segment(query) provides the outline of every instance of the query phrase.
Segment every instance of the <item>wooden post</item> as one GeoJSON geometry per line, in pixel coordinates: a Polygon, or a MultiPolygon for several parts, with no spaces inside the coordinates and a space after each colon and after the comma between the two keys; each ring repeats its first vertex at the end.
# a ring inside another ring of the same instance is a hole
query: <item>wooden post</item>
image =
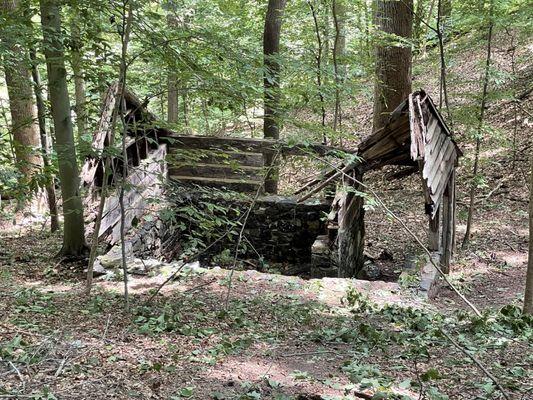
{"type": "Polygon", "coordinates": [[[440,210],[437,211],[433,219],[429,214],[429,221],[428,244],[428,249],[432,252],[439,252],[440,248],[440,224],[440,210]]]}
{"type": "MultiPolygon", "coordinates": [[[[355,277],[359,271],[363,268],[364,262],[364,257],[363,253],[364,249],[364,198],[351,190],[346,193],[341,201],[341,205],[338,216],[338,220],[339,228],[337,241],[338,249],[338,271],[339,277],[355,277]]],[[[354,177],[357,181],[362,182],[363,173],[359,168],[355,168],[352,173],[354,177]]],[[[345,181],[345,185],[355,190],[361,190],[360,184],[345,181]]]]}
{"type": "Polygon", "coordinates": [[[442,206],[443,214],[442,244],[441,257],[442,272],[449,273],[450,268],[449,267],[453,253],[455,238],[455,172],[452,173],[447,183],[443,198],[442,206]]]}

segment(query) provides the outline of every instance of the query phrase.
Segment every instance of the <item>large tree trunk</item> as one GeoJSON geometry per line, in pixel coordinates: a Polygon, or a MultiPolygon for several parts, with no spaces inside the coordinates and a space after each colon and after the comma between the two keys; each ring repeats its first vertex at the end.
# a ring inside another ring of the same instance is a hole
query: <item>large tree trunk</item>
{"type": "Polygon", "coordinates": [[[524,301],[523,313],[529,315],[533,314],[533,151],[530,156],[531,173],[530,178],[530,188],[529,211],[529,248],[528,265],[526,279],[526,283],[524,301]]]}
{"type": "MultiPolygon", "coordinates": [[[[280,117],[279,102],[280,98],[279,93],[280,82],[279,81],[280,70],[279,57],[280,37],[283,12],[286,4],[286,0],[269,0],[265,21],[263,41],[264,59],[264,137],[267,138],[279,139],[279,115],[280,117]]],[[[272,193],[277,193],[278,173],[277,168],[272,168],[270,173],[265,182],[265,191],[272,193]]],[[[273,160],[272,155],[266,157],[265,161],[267,166],[271,165],[273,160]]]]}
{"type": "MultiPolygon", "coordinates": [[[[34,174],[38,172],[42,165],[42,159],[40,155],[40,139],[37,124],[37,117],[34,105],[31,76],[31,67],[24,43],[17,43],[16,39],[7,35],[1,39],[10,51],[3,54],[3,61],[9,101],[11,117],[13,141],[17,165],[24,178],[22,185],[27,185],[34,174]]],[[[5,14],[6,20],[20,23],[20,18],[25,18],[23,8],[18,0],[0,0],[1,12],[5,14]]]]}
{"type": "Polygon", "coordinates": [[[72,123],[70,112],[70,104],[66,76],[63,43],[61,36],[61,30],[60,11],[57,0],[40,0],[41,18],[44,42],[44,51],[47,64],[49,93],[52,114],[55,130],[55,147],[58,159],[61,188],[63,203],[64,229],[62,254],[66,256],[79,256],[86,250],[84,230],[83,207],[79,192],[79,181],[78,170],[72,123]]]}
{"type": "MultiPolygon", "coordinates": [[[[376,78],[374,98],[373,130],[376,131],[385,125],[391,112],[406,98],[411,91],[411,72],[412,56],[410,44],[403,44],[402,46],[390,45],[378,45],[376,53],[376,78]]],[[[377,0],[375,17],[377,26],[386,34],[393,35],[409,40],[412,35],[413,16],[412,12],[413,6],[413,0],[398,1],[392,0],[377,0]]]]}

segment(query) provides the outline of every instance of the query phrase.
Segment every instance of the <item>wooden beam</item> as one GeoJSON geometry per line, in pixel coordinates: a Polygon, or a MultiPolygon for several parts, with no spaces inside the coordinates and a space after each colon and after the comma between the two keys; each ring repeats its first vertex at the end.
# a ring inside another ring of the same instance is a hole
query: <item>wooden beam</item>
{"type": "Polygon", "coordinates": [[[453,254],[455,230],[455,173],[452,173],[448,181],[443,197],[442,211],[443,215],[442,241],[441,252],[441,264],[444,273],[449,273],[451,260],[453,254]]]}
{"type": "MultiPolygon", "coordinates": [[[[339,202],[340,208],[338,212],[338,224],[339,228],[338,232],[337,241],[338,266],[339,277],[356,277],[359,271],[363,268],[364,262],[364,237],[365,233],[364,220],[364,198],[351,190],[344,193],[339,202]]],[[[356,168],[352,172],[358,181],[362,183],[363,174],[360,169],[356,168]]],[[[361,186],[352,182],[345,183],[355,190],[362,190],[361,186]]]]}
{"type": "Polygon", "coordinates": [[[170,151],[174,148],[204,149],[242,151],[255,153],[270,154],[280,151],[285,155],[300,156],[304,156],[311,153],[322,156],[339,152],[355,154],[356,150],[350,150],[318,144],[311,144],[307,145],[301,144],[290,145],[285,142],[280,140],[264,139],[242,138],[223,136],[225,137],[189,135],[166,134],[162,135],[161,139],[168,143],[170,151]]]}

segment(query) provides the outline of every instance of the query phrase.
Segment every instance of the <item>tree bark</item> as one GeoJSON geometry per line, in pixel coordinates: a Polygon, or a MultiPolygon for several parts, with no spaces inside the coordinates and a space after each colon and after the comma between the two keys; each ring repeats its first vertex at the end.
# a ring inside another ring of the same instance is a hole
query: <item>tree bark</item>
{"type": "Polygon", "coordinates": [[[341,87],[344,81],[345,75],[344,61],[343,59],[345,52],[345,44],[346,40],[345,33],[345,17],[346,19],[345,6],[343,0],[333,0],[332,7],[332,12],[335,28],[335,36],[333,50],[333,61],[335,81],[335,106],[334,113],[333,130],[336,131],[342,124],[341,91],[341,87]]]}
{"type": "MultiPolygon", "coordinates": [[[[24,178],[22,185],[28,185],[32,178],[42,167],[42,159],[40,153],[41,144],[37,124],[37,115],[34,107],[30,63],[23,43],[18,43],[15,38],[7,36],[2,38],[4,45],[11,50],[3,55],[4,70],[9,100],[11,119],[13,142],[17,166],[24,178]]],[[[1,12],[6,14],[6,19],[14,24],[25,18],[25,11],[18,0],[0,0],[1,12]]]]}
{"type": "MultiPolygon", "coordinates": [[[[411,91],[411,76],[412,54],[410,45],[405,43],[400,46],[386,45],[378,45],[376,52],[376,80],[374,94],[373,132],[385,126],[391,112],[406,98],[411,91]]],[[[407,40],[411,39],[412,34],[413,16],[412,12],[413,6],[413,0],[398,1],[388,0],[377,0],[376,8],[375,21],[381,31],[386,35],[393,35],[407,40]]]]}
{"type": "MultiPolygon", "coordinates": [[[[30,50],[30,56],[32,63],[32,76],[34,84],[34,91],[36,100],[39,130],[42,153],[42,158],[45,169],[48,169],[50,165],[49,153],[48,136],[46,130],[46,122],[45,118],[46,110],[45,104],[42,93],[42,87],[35,51],[32,47],[30,50]]],[[[46,186],[47,200],[50,214],[51,232],[54,232],[59,229],[59,225],[57,204],[54,181],[54,177],[50,175],[49,180],[46,186]]]]}
{"type": "MultiPolygon", "coordinates": [[[[179,100],[178,85],[178,79],[177,75],[175,71],[175,66],[169,64],[167,75],[167,89],[168,93],[167,98],[167,122],[172,123],[178,122],[179,112],[179,105],[178,98],[179,100]]],[[[174,30],[178,25],[177,21],[175,16],[169,13],[167,16],[167,24],[170,30],[174,30]]]]}
{"type": "MultiPolygon", "coordinates": [[[[265,21],[263,40],[264,66],[264,137],[267,138],[279,139],[279,123],[280,113],[279,106],[280,96],[279,92],[280,84],[280,67],[279,58],[280,38],[283,13],[287,0],[269,0],[265,21]]],[[[265,190],[270,193],[277,193],[278,175],[278,168],[272,168],[271,172],[265,181],[265,190]]],[[[272,155],[264,157],[266,166],[270,166],[273,160],[272,155]]]]}
{"type": "Polygon", "coordinates": [[[83,207],[79,191],[79,181],[78,170],[72,123],[70,112],[70,104],[66,76],[63,42],[61,35],[59,0],[40,0],[41,20],[43,32],[45,58],[47,63],[48,79],[48,87],[55,130],[55,148],[58,158],[60,182],[63,201],[64,231],[61,255],[79,257],[86,249],[84,233],[83,207]]]}
{"type": "MultiPolygon", "coordinates": [[[[323,84],[322,71],[322,59],[323,41],[320,32],[320,27],[318,21],[317,12],[314,7],[312,2],[309,0],[307,2],[311,12],[313,18],[316,38],[317,42],[317,50],[315,55],[316,65],[316,72],[317,88],[321,111],[321,123],[322,127],[325,127],[326,116],[325,101],[322,89],[323,84]]],[[[324,132],[322,143],[327,145],[327,138],[324,132]]]]}
{"type": "Polygon", "coordinates": [[[526,276],[526,283],[524,299],[523,313],[527,315],[533,315],[533,150],[530,155],[530,187],[529,210],[529,245],[528,266],[526,276]]]}
{"type": "Polygon", "coordinates": [[[86,132],[87,115],[86,106],[85,81],[84,74],[82,51],[82,43],[77,18],[72,21],[71,26],[71,62],[74,78],[75,100],[75,107],[78,143],[86,132]]]}

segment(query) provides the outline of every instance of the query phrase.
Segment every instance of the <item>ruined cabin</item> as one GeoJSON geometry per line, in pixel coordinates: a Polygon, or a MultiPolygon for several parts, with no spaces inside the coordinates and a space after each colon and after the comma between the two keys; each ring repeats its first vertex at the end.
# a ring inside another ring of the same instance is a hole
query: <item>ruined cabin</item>
{"type": "Polygon", "coordinates": [[[286,197],[263,193],[264,183],[272,169],[265,160],[294,156],[329,156],[339,154],[339,149],[319,144],[289,145],[282,141],[221,136],[181,135],[171,130],[147,110],[147,101],[142,101],[126,88],[122,96],[116,83],[108,89],[97,130],[93,136],[93,154],[87,158],[82,170],[82,183],[85,188],[85,205],[89,222],[94,224],[104,181],[108,195],[105,200],[103,215],[98,233],[111,247],[120,240],[120,211],[117,194],[112,191],[119,183],[125,185],[125,222],[130,249],[135,252],[170,258],[179,256],[179,235],[170,233],[162,222],[139,225],[145,215],[157,212],[162,200],[175,201],[169,186],[179,187],[188,202],[200,199],[191,194],[207,188],[207,193],[230,190],[248,195],[248,200],[242,200],[242,211],[252,206],[243,231],[251,254],[270,260],[302,265],[316,276],[355,277],[364,266],[364,200],[357,192],[368,192],[364,179],[364,173],[390,165],[403,166],[419,173],[429,225],[427,245],[444,270],[448,270],[455,242],[455,170],[461,152],[431,98],[423,91],[414,92],[392,113],[386,126],[371,135],[359,145],[357,150],[343,153],[351,156],[348,162],[341,160],[291,196],[286,197]],[[124,155],[107,155],[105,150],[113,140],[113,127],[122,120],[116,104],[121,98],[124,103],[127,131],[124,155]],[[336,186],[335,197],[315,197],[323,188],[336,186]]]}

